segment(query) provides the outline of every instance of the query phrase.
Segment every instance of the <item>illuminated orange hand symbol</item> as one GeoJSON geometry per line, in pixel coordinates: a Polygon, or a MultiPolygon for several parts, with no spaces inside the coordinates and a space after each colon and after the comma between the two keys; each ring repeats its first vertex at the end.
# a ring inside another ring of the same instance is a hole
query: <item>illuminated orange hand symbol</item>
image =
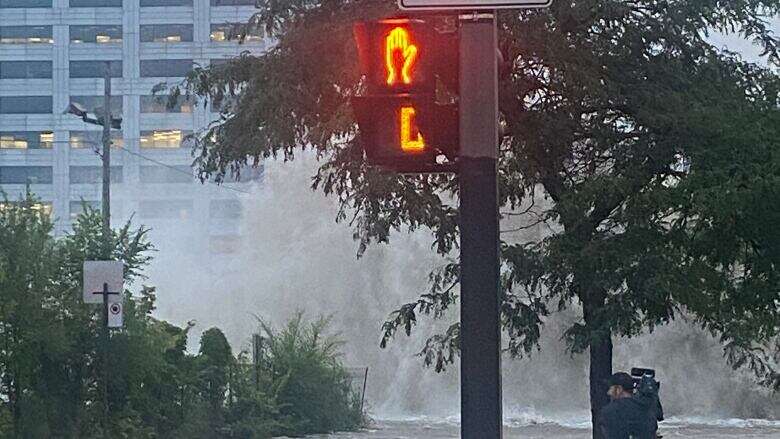
{"type": "Polygon", "coordinates": [[[396,27],[386,36],[386,63],[388,75],[387,80],[387,85],[395,85],[399,80],[398,70],[396,66],[396,61],[395,52],[398,51],[403,59],[403,65],[400,70],[400,80],[405,84],[410,84],[412,80],[411,75],[411,70],[417,58],[418,47],[411,43],[408,31],[401,27],[396,27]]]}

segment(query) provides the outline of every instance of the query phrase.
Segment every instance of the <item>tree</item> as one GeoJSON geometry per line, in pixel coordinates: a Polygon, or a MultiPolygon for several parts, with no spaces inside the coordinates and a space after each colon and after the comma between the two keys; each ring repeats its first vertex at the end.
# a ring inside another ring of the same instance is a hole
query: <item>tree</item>
{"type": "MultiPolygon", "coordinates": [[[[732,31],[757,42],[771,62],[778,63],[778,42],[766,28],[765,17],[780,13],[780,2],[774,0],[690,1],[644,1],[587,0],[579,2],[554,2],[550,10],[501,13],[499,18],[501,51],[506,61],[500,85],[500,109],[507,133],[500,145],[500,191],[504,223],[547,227],[547,232],[532,242],[516,242],[508,234],[502,244],[504,294],[502,319],[508,339],[506,348],[513,356],[528,353],[536,346],[544,320],[558,310],[574,307],[582,316],[565,334],[573,352],[589,352],[591,407],[594,419],[606,401],[604,380],[612,371],[612,338],[633,336],[686,314],[721,338],[732,365],[750,367],[764,384],[780,388],[778,330],[778,234],[773,225],[778,213],[763,200],[780,200],[778,73],[746,62],[706,42],[711,30],[732,31]]],[[[315,148],[323,161],[312,185],[339,199],[343,207],[338,219],[351,221],[361,254],[372,242],[387,242],[392,231],[425,227],[433,231],[435,250],[447,256],[457,244],[457,176],[405,176],[381,174],[366,166],[348,100],[362,90],[350,28],[352,21],[392,13],[392,3],[374,0],[354,2],[298,0],[266,3],[248,25],[264,26],[279,42],[263,56],[244,55],[223,66],[196,69],[176,91],[228,103],[200,140],[197,160],[203,178],[239,172],[241,166],[280,154],[291,159],[297,148],[315,148]]],[[[408,334],[420,313],[443,317],[457,298],[458,265],[453,262],[432,273],[431,290],[393,313],[385,325],[383,344],[402,327],[408,334]]],[[[453,361],[459,344],[457,323],[444,333],[432,336],[421,354],[440,370],[453,361]]]]}

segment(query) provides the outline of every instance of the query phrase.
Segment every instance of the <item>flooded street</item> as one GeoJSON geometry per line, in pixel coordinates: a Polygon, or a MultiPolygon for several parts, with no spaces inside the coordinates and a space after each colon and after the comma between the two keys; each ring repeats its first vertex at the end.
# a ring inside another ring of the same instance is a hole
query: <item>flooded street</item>
{"type": "MultiPolygon", "coordinates": [[[[664,438],[738,439],[747,438],[780,438],[780,421],[748,420],[733,420],[711,421],[707,423],[685,422],[672,420],[662,423],[660,431],[664,438]]],[[[455,439],[460,437],[458,425],[452,423],[420,420],[414,421],[375,421],[373,427],[361,432],[314,436],[323,438],[362,439],[455,439]]],[[[505,426],[504,435],[505,439],[553,439],[587,439],[591,437],[589,428],[573,428],[549,423],[518,426],[505,426]]]]}

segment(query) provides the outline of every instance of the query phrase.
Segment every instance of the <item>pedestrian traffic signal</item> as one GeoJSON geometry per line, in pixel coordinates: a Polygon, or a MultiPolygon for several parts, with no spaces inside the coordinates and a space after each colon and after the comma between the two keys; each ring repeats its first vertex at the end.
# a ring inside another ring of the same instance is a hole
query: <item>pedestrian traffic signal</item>
{"type": "Polygon", "coordinates": [[[449,170],[457,154],[458,140],[458,118],[456,97],[458,70],[458,44],[456,20],[452,17],[427,17],[423,19],[413,18],[394,18],[355,24],[354,31],[365,82],[365,95],[353,98],[352,102],[366,154],[369,163],[405,172],[435,172],[449,170]]]}
{"type": "Polygon", "coordinates": [[[358,124],[368,163],[402,172],[444,172],[450,170],[457,154],[458,136],[458,114],[456,105],[439,105],[427,95],[385,95],[352,98],[352,105],[358,124]]]}

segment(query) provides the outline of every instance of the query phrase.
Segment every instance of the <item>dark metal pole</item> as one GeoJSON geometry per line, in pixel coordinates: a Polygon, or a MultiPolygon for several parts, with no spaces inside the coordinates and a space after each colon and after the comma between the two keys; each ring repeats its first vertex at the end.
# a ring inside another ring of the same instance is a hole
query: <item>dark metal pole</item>
{"type": "Polygon", "coordinates": [[[109,296],[108,283],[103,283],[103,308],[102,349],[103,353],[102,370],[102,387],[103,409],[103,435],[107,438],[110,436],[108,432],[109,420],[108,381],[108,365],[109,355],[108,351],[109,339],[109,330],[108,326],[109,312],[109,296]]]}
{"type": "Polygon", "coordinates": [[[109,61],[105,62],[104,82],[104,101],[103,122],[102,145],[102,220],[103,218],[102,230],[105,247],[105,258],[110,259],[110,235],[111,231],[110,226],[110,174],[111,118],[111,65],[109,61]]]}
{"type": "MultiPolygon", "coordinates": [[[[110,179],[111,115],[111,62],[106,60],[104,75],[104,100],[102,146],[102,232],[104,248],[104,257],[110,261],[111,258],[110,198],[110,179]]],[[[108,325],[108,285],[104,284],[103,300],[104,308],[103,343],[103,382],[104,436],[109,438],[108,427],[109,413],[108,390],[108,363],[109,355],[108,351],[110,335],[108,325]]]]}
{"type": "Polygon", "coordinates": [[[497,45],[496,28],[493,14],[462,16],[460,36],[460,143],[459,166],[461,254],[461,324],[460,337],[461,359],[461,438],[466,439],[502,439],[502,402],[501,379],[498,199],[497,183],[498,117],[497,65],[496,52],[497,45]]]}

